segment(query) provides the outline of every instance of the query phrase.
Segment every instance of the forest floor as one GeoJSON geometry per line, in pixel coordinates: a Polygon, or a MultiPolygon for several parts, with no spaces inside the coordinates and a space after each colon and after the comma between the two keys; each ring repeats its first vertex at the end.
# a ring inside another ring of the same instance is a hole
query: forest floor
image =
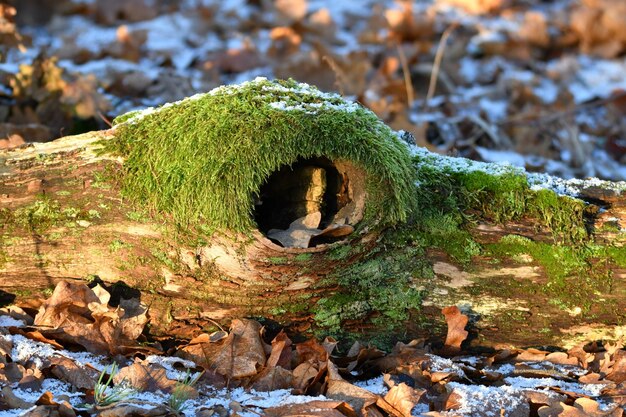
{"type": "Polygon", "coordinates": [[[398,344],[389,352],[356,343],[347,347],[332,338],[294,342],[282,331],[271,332],[252,319],[233,320],[231,329],[202,334],[190,340],[155,339],[143,330],[148,321],[147,308],[134,299],[122,301],[114,307],[109,293],[100,285],[72,284],[61,282],[47,300],[23,307],[11,306],[0,311],[0,354],[1,416],[161,416],[169,415],[224,416],[394,416],[453,416],[572,417],[576,416],[621,417],[626,411],[626,353],[621,342],[580,344],[566,351],[548,347],[519,349],[510,347],[464,350],[468,317],[453,306],[443,309],[448,328],[445,340],[416,340],[398,344]]]}

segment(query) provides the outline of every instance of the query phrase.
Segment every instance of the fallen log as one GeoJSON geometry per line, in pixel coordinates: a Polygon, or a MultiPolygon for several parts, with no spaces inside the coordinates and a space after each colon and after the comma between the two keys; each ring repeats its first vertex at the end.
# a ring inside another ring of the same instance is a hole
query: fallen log
{"type": "Polygon", "coordinates": [[[480,163],[437,155],[412,145],[410,135],[392,131],[365,108],[300,83],[259,79],[236,86],[224,87],[165,106],[119,116],[112,128],[0,152],[0,288],[8,298],[19,300],[46,293],[60,280],[102,280],[122,297],[137,295],[150,307],[151,333],[188,336],[237,317],[261,317],[299,331],[358,336],[382,343],[442,331],[441,307],[455,304],[470,315],[483,343],[565,345],[586,339],[619,337],[626,314],[625,184],[591,180],[562,180],[506,165],[480,163]]]}

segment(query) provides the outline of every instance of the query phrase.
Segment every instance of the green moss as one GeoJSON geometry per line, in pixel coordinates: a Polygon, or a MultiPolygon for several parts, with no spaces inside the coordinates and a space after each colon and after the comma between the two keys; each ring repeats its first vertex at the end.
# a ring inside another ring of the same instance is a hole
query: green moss
{"type": "Polygon", "coordinates": [[[2,239],[0,236],[0,269],[3,269],[5,265],[9,262],[10,258],[10,257],[4,248],[2,239]]]}
{"type": "Polygon", "coordinates": [[[27,289],[16,289],[18,290],[13,290],[13,293],[18,297],[29,297],[32,295],[32,291],[27,289]]]}
{"type": "Polygon", "coordinates": [[[622,268],[626,268],[626,246],[619,247],[611,246],[607,248],[607,252],[610,258],[614,261],[616,265],[622,268]]]}
{"type": "MultiPolygon", "coordinates": [[[[457,230],[462,230],[464,225],[478,218],[499,223],[504,223],[525,218],[537,219],[537,226],[550,230],[557,241],[570,242],[582,242],[587,236],[584,217],[586,205],[583,201],[565,196],[560,196],[549,190],[530,190],[525,173],[510,167],[502,167],[499,171],[491,173],[473,169],[471,161],[461,159],[457,160],[457,164],[465,164],[466,168],[460,169],[444,159],[433,154],[421,154],[413,158],[418,178],[418,213],[421,218],[419,222],[428,224],[427,231],[440,235],[451,234],[450,239],[440,239],[432,245],[437,246],[447,242],[445,250],[453,249],[456,253],[452,255],[459,260],[468,259],[459,247],[465,241],[471,246],[473,240],[467,236],[453,233],[452,223],[457,223],[457,230]]],[[[476,253],[476,247],[470,249],[468,255],[476,253]]]]}
{"type": "Polygon", "coordinates": [[[612,278],[606,269],[593,266],[605,263],[610,259],[613,248],[593,244],[571,245],[552,244],[544,242],[536,242],[521,236],[513,235],[506,235],[498,243],[486,245],[487,254],[494,257],[515,259],[521,255],[529,255],[544,268],[548,281],[539,286],[532,284],[533,291],[539,290],[553,297],[553,303],[559,303],[568,307],[580,307],[587,312],[595,303],[594,294],[611,292],[612,278]]]}
{"type": "Polygon", "coordinates": [[[14,220],[18,225],[28,227],[33,230],[40,232],[55,224],[62,218],[67,218],[65,214],[61,210],[58,202],[42,196],[41,198],[29,205],[16,209],[13,216],[14,220]]]}
{"type": "Polygon", "coordinates": [[[267,262],[273,265],[284,265],[288,263],[288,259],[285,257],[268,257],[267,260],[267,262]]]}
{"type": "Polygon", "coordinates": [[[311,260],[313,255],[310,253],[299,253],[301,254],[297,254],[294,258],[295,261],[300,262],[306,262],[310,260],[311,260]]]}
{"type": "Polygon", "coordinates": [[[423,219],[420,225],[421,233],[420,237],[422,244],[426,247],[437,247],[443,250],[456,261],[464,265],[469,265],[473,256],[480,254],[481,247],[466,230],[463,229],[462,219],[458,216],[448,213],[440,213],[423,219]]]}
{"type": "Polygon", "coordinates": [[[348,257],[352,251],[352,247],[349,245],[339,245],[339,246],[332,248],[328,253],[329,260],[330,259],[335,261],[342,260],[348,257]]]}
{"type": "Polygon", "coordinates": [[[329,279],[341,286],[341,290],[335,294],[320,299],[315,306],[315,319],[317,325],[333,333],[342,332],[342,324],[347,320],[383,320],[390,331],[399,328],[408,317],[411,311],[420,308],[422,295],[415,285],[416,278],[432,277],[432,270],[425,258],[423,249],[415,245],[411,234],[398,230],[388,232],[383,242],[374,249],[368,252],[362,260],[338,271],[329,279]]]}
{"type": "Polygon", "coordinates": [[[142,110],[133,110],[122,115],[118,116],[113,120],[112,125],[115,126],[125,122],[140,114],[142,110]]]}
{"type": "Polygon", "coordinates": [[[167,253],[163,250],[155,248],[151,250],[151,255],[161,264],[166,266],[172,271],[177,271],[180,265],[169,257],[167,253]]]}
{"type": "Polygon", "coordinates": [[[133,245],[129,243],[127,243],[119,239],[114,239],[109,245],[109,250],[111,253],[115,253],[123,249],[132,249],[133,245]]]}
{"type": "Polygon", "coordinates": [[[527,208],[527,214],[532,217],[536,217],[540,219],[543,224],[552,230],[554,235],[567,242],[580,242],[588,235],[584,222],[584,213],[586,205],[583,201],[565,196],[559,196],[551,190],[540,190],[529,193],[526,204],[527,208]]]}
{"type": "Polygon", "coordinates": [[[126,213],[127,218],[133,221],[145,223],[150,221],[149,216],[148,214],[142,211],[130,211],[126,213]]]}
{"type": "Polygon", "coordinates": [[[256,80],[239,86],[221,88],[145,115],[125,115],[116,120],[116,138],[108,143],[109,150],[125,157],[123,188],[126,196],[171,215],[178,224],[189,226],[209,223],[213,228],[246,231],[256,227],[252,215],[255,196],[266,179],[283,166],[290,165],[298,160],[322,156],[334,160],[348,160],[365,171],[368,200],[366,207],[366,221],[389,225],[406,221],[414,207],[414,173],[407,150],[394,133],[370,111],[352,103],[348,103],[338,96],[320,93],[317,89],[291,81],[256,80]],[[271,103],[285,103],[290,109],[279,109],[271,103]]]}

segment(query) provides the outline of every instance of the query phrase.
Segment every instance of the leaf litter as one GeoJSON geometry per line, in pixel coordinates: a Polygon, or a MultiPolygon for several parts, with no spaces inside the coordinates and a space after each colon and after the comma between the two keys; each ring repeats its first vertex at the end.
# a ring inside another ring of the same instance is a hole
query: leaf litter
{"type": "Polygon", "coordinates": [[[0,416],[81,415],[154,416],[158,415],[321,416],[555,416],[562,417],[585,416],[619,417],[626,413],[626,351],[622,342],[577,346],[567,351],[505,348],[479,352],[467,340],[467,317],[453,306],[441,310],[448,323],[448,333],[441,340],[400,342],[389,352],[355,343],[348,349],[339,349],[340,341],[331,338],[294,342],[282,331],[269,340],[262,325],[252,319],[235,319],[229,330],[200,335],[189,341],[180,340],[165,351],[159,342],[146,337],[143,321],[138,321],[123,348],[103,343],[104,336],[89,325],[97,322],[100,330],[125,326],[119,315],[99,316],[93,312],[111,311],[107,291],[101,287],[61,282],[34,317],[17,320],[10,315],[30,315],[17,307],[4,308],[0,313],[0,387],[0,416]],[[94,389],[114,391],[124,389],[128,396],[105,406],[94,405],[94,389]],[[54,300],[71,287],[72,302],[59,303],[54,300]],[[40,326],[36,317],[64,317],[40,326]],[[80,324],[84,333],[67,338],[80,324]],[[108,378],[109,386],[100,386],[108,378]]]}

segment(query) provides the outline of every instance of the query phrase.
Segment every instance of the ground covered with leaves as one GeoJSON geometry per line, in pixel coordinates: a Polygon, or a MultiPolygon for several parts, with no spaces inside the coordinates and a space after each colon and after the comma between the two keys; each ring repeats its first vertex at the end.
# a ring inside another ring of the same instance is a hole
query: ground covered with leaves
{"type": "Polygon", "coordinates": [[[259,322],[248,319],[233,319],[230,329],[200,334],[188,341],[151,338],[145,326],[149,324],[146,307],[136,299],[111,300],[111,293],[102,285],[61,282],[48,299],[2,309],[0,317],[0,416],[168,416],[185,415],[208,416],[456,416],[573,417],[577,416],[620,417],[626,413],[626,351],[621,343],[591,344],[577,346],[569,350],[503,348],[480,352],[464,350],[468,319],[456,306],[442,309],[449,329],[445,340],[414,340],[408,343],[398,343],[389,353],[357,343],[347,347],[335,339],[293,341],[280,329],[265,329],[259,322]]]}

